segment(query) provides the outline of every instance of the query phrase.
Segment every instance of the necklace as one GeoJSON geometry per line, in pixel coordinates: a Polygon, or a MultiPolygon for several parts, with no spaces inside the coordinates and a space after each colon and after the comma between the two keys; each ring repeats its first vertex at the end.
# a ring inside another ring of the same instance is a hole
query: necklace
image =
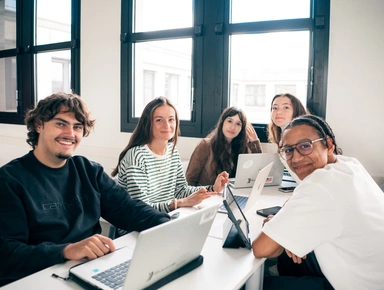
{"type": "Polygon", "coordinates": [[[159,154],[153,150],[151,146],[148,144],[147,143],[148,148],[154,153],[157,155],[161,156],[165,155],[167,150],[167,146],[166,145],[163,151],[161,154],[159,154]]]}
{"type": "MultiPolygon", "coordinates": [[[[155,169],[159,172],[162,172],[164,168],[165,169],[166,169],[168,164],[168,156],[166,156],[167,152],[167,147],[165,147],[163,154],[160,155],[154,152],[150,146],[151,145],[147,144],[148,148],[150,149],[153,154],[157,155],[159,156],[154,156],[154,162],[156,165],[157,169],[155,169]]],[[[160,184],[161,186],[161,181],[160,184]]]]}

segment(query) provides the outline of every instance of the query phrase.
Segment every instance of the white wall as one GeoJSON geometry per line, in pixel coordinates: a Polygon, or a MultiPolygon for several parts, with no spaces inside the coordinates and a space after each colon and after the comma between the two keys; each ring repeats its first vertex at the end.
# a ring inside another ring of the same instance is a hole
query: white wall
{"type": "Polygon", "coordinates": [[[382,97],[384,77],[384,39],[383,35],[384,21],[382,14],[384,10],[384,0],[338,0],[331,2],[331,21],[327,109],[327,119],[334,131],[339,145],[347,156],[353,156],[360,160],[371,175],[381,179],[380,184],[384,183],[384,128],[384,97],[382,97]]]}
{"type": "MultiPolygon", "coordinates": [[[[381,95],[381,83],[384,79],[384,39],[379,31],[384,31],[384,19],[380,16],[384,8],[384,0],[338,0],[331,2],[331,23],[327,113],[327,119],[334,131],[339,145],[344,150],[344,154],[358,158],[372,175],[384,183],[384,140],[383,119],[384,99],[381,95]]],[[[130,134],[120,132],[120,13],[121,5],[120,0],[83,0],[81,5],[81,93],[97,121],[94,132],[83,141],[77,152],[101,163],[109,174],[116,164],[119,153],[127,144],[130,134]]],[[[30,147],[25,143],[26,131],[24,126],[8,125],[0,124],[0,148],[1,152],[0,165],[28,151],[30,147]]],[[[178,149],[183,159],[188,159],[199,139],[182,137],[178,144],[178,149]]]]}

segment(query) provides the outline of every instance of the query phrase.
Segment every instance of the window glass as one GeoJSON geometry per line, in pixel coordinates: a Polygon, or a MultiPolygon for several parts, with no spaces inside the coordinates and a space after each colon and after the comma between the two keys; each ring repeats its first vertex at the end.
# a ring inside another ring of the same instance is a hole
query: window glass
{"type": "Polygon", "coordinates": [[[37,0],[36,23],[36,45],[48,44],[53,43],[71,41],[71,0],[62,0],[58,1],[46,0],[37,0]]]}
{"type": "Polygon", "coordinates": [[[275,85],[275,95],[278,94],[280,94],[288,92],[296,96],[297,94],[296,85],[282,84],[277,84],[279,85],[275,85]]]}
{"type": "Polygon", "coordinates": [[[10,49],[16,47],[16,1],[4,0],[0,0],[0,50],[10,49]]]}
{"type": "Polygon", "coordinates": [[[270,121],[270,102],[277,93],[290,93],[298,97],[311,112],[325,117],[329,34],[329,0],[222,0],[218,1],[190,0],[137,0],[133,1],[122,1],[122,32],[127,34],[122,43],[122,78],[126,80],[122,85],[121,131],[130,133],[135,126],[144,106],[152,99],[159,96],[165,96],[172,100],[180,113],[182,135],[190,137],[203,137],[211,131],[223,109],[229,106],[238,106],[245,110],[249,119],[258,131],[261,140],[266,141],[265,127],[270,121]],[[175,49],[176,39],[188,39],[188,50],[175,49]]]}
{"type": "Polygon", "coordinates": [[[71,89],[80,94],[80,48],[78,44],[80,40],[80,0],[0,0],[0,123],[23,124],[25,112],[28,108],[33,107],[38,100],[59,91],[70,92],[71,89]]]}
{"type": "Polygon", "coordinates": [[[9,57],[7,58],[1,58],[0,61],[0,112],[17,112],[16,89],[16,57],[9,57]]]}
{"type": "Polygon", "coordinates": [[[153,99],[154,99],[154,88],[155,82],[154,84],[155,78],[155,73],[154,71],[144,70],[143,75],[143,106],[148,103],[153,99]]]}
{"type": "Polygon", "coordinates": [[[192,0],[140,0],[135,2],[135,21],[134,32],[144,32],[180,28],[191,27],[193,26],[192,15],[192,0]]]}
{"type": "Polygon", "coordinates": [[[245,88],[245,105],[246,107],[250,106],[263,108],[264,106],[265,108],[266,94],[266,85],[246,85],[245,88]]]}
{"type": "Polygon", "coordinates": [[[310,18],[310,0],[240,0],[231,0],[231,6],[232,16],[231,23],[252,22],[274,20],[305,18],[310,18]]]}
{"type": "Polygon", "coordinates": [[[164,96],[171,100],[174,105],[178,105],[179,85],[179,78],[180,76],[176,74],[166,73],[165,76],[165,91],[164,96]]]}
{"type": "Polygon", "coordinates": [[[309,58],[309,31],[301,31],[299,32],[286,32],[257,34],[235,35],[231,36],[231,52],[230,57],[231,61],[230,84],[230,104],[241,107],[245,110],[248,120],[253,123],[267,124],[270,120],[270,103],[275,94],[280,93],[291,93],[298,97],[304,105],[306,104],[309,58]]]}
{"type": "Polygon", "coordinates": [[[71,59],[70,50],[66,50],[64,51],[59,51],[44,53],[37,54],[36,59],[36,67],[37,75],[36,73],[37,89],[37,100],[43,99],[47,96],[57,92],[63,92],[70,93],[70,65],[71,59]]]}
{"type": "Polygon", "coordinates": [[[164,96],[170,99],[177,109],[181,120],[191,120],[191,92],[192,48],[192,38],[157,41],[149,41],[135,44],[134,75],[135,76],[134,109],[133,116],[139,118],[145,105],[155,97],[164,96]]]}

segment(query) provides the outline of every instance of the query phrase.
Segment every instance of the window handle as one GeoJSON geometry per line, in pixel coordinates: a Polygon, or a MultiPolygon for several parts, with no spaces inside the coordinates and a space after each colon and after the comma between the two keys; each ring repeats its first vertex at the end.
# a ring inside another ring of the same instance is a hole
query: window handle
{"type": "Polygon", "coordinates": [[[224,32],[224,23],[216,23],[215,28],[214,26],[214,31],[216,35],[222,35],[224,32]]]}
{"type": "Polygon", "coordinates": [[[194,35],[198,37],[198,36],[202,36],[203,34],[203,25],[198,25],[194,26],[194,35]]]}

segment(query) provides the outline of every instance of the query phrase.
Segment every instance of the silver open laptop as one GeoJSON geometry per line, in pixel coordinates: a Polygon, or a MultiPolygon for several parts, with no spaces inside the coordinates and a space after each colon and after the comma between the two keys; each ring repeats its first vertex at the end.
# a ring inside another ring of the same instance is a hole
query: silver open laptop
{"type": "Polygon", "coordinates": [[[254,153],[252,154],[239,154],[236,172],[235,179],[230,181],[232,182],[234,188],[241,188],[252,187],[255,181],[258,172],[263,168],[272,162],[273,162],[273,166],[267,179],[265,183],[265,186],[279,185],[282,182],[284,170],[284,166],[281,161],[279,155],[276,153],[254,153]]]}
{"type": "Polygon", "coordinates": [[[71,268],[70,275],[94,287],[101,289],[143,289],[170,275],[190,263],[199,258],[202,249],[214,219],[217,212],[218,205],[216,204],[152,228],[139,233],[135,247],[125,247],[107,255],[71,268]],[[122,285],[113,284],[112,275],[104,272],[123,263],[129,263],[129,268],[123,276],[123,280],[122,285]],[[100,278],[101,273],[105,273],[104,278],[100,278]]]}
{"type": "MultiPolygon", "coordinates": [[[[271,162],[263,168],[257,173],[256,174],[255,180],[253,184],[251,192],[249,196],[245,196],[233,194],[239,207],[245,212],[256,202],[259,197],[268,178],[270,172],[273,167],[274,162],[271,162]]],[[[226,208],[223,203],[219,208],[219,212],[227,212],[226,208]]]]}

